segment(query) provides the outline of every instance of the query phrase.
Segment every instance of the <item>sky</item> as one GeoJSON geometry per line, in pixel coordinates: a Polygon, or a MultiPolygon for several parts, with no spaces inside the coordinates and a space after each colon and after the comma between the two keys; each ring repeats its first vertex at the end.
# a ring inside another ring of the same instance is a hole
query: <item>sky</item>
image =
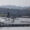
{"type": "Polygon", "coordinates": [[[26,6],[30,6],[30,0],[0,0],[0,6],[7,5],[11,5],[22,6],[22,7],[26,6]]]}

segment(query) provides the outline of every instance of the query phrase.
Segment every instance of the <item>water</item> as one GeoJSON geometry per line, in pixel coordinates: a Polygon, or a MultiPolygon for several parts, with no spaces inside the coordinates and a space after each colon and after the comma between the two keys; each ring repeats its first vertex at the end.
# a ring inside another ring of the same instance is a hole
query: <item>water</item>
{"type": "Polygon", "coordinates": [[[30,27],[0,27],[0,30],[30,30],[30,27]]]}
{"type": "Polygon", "coordinates": [[[30,24],[30,18],[17,18],[14,20],[14,22],[13,22],[13,19],[9,18],[9,21],[8,18],[5,17],[0,17],[0,22],[6,23],[6,24],[30,24]],[[13,22],[13,23],[12,23],[13,22]]]}
{"type": "MultiPolygon", "coordinates": [[[[8,22],[8,18],[4,17],[0,17],[0,22],[3,22],[8,24],[23,24],[23,23],[27,24],[28,23],[29,25],[30,21],[30,18],[16,18],[13,23],[12,23],[13,19],[9,18],[11,20],[9,21],[8,22]],[[7,21],[6,22],[6,20],[7,20],[7,21]]],[[[30,27],[0,27],[0,30],[30,30],[30,27]]]]}

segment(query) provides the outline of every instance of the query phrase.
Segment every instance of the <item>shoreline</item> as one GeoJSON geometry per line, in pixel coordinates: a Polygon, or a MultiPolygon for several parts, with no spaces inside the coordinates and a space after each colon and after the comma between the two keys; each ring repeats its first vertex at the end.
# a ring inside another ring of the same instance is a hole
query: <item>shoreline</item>
{"type": "Polygon", "coordinates": [[[8,24],[0,23],[0,27],[30,27],[30,24],[8,24]]]}

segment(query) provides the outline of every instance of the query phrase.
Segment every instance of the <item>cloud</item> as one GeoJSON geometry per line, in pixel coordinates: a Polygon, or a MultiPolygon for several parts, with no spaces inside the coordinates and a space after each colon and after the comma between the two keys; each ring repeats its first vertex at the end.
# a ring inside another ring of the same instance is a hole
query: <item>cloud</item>
{"type": "Polygon", "coordinates": [[[30,0],[0,0],[0,5],[11,5],[22,6],[30,6],[30,0]]]}

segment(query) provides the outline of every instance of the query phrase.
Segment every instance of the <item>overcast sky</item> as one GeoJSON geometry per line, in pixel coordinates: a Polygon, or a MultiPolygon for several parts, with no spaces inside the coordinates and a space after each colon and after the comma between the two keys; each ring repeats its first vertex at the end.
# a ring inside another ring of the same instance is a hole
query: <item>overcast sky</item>
{"type": "Polygon", "coordinates": [[[30,6],[30,0],[0,0],[0,5],[11,5],[22,6],[30,6]]]}

